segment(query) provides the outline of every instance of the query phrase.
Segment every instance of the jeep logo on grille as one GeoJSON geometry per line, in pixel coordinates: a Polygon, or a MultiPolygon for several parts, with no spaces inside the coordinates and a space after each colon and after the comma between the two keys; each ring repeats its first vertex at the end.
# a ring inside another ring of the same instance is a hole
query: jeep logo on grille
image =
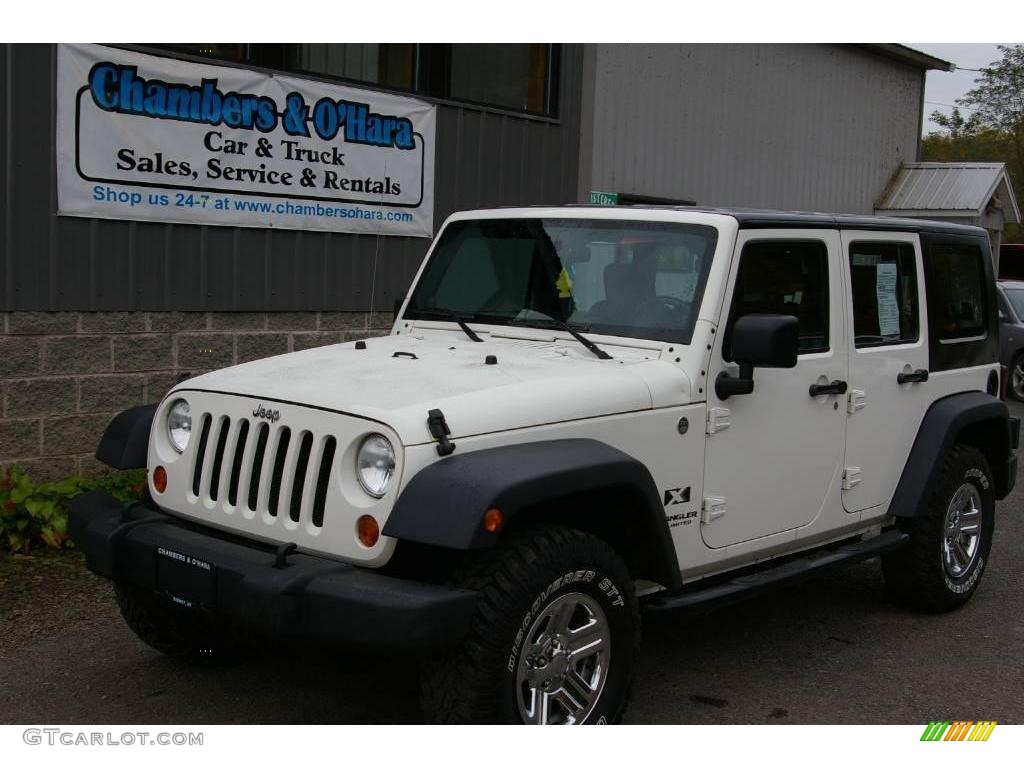
{"type": "Polygon", "coordinates": [[[280,411],[275,409],[274,410],[268,409],[263,407],[262,402],[253,410],[252,415],[257,418],[267,419],[270,423],[274,423],[280,419],[280,411]]]}

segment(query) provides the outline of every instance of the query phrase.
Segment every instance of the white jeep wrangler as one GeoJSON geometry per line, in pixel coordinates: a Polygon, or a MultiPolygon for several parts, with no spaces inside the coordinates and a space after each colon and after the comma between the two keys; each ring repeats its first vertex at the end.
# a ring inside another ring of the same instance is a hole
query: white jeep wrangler
{"type": "Polygon", "coordinates": [[[78,497],[71,530],[94,572],[113,579],[123,616],[140,638],[165,653],[199,661],[231,658],[247,647],[318,642],[348,649],[413,653],[422,657],[422,703],[431,722],[603,723],[620,720],[639,648],[641,610],[704,609],[802,578],[832,565],[880,555],[886,582],[897,600],[939,612],[963,605],[977,589],[992,546],[995,503],[1014,486],[1019,423],[1001,402],[995,288],[987,236],[981,229],[909,220],[724,210],[567,207],[479,211],[454,215],[445,223],[397,313],[391,336],[298,352],[217,371],[180,383],[158,404],[128,410],[111,422],[96,455],[115,468],[148,466],[149,493],[125,507],[100,492],[78,497]]]}

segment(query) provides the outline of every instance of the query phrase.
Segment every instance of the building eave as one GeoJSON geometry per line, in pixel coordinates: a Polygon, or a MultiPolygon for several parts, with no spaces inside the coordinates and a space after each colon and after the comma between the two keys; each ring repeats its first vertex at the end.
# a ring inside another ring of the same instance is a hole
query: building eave
{"type": "Polygon", "coordinates": [[[863,48],[876,54],[914,66],[924,70],[936,70],[950,72],[955,71],[955,64],[901,44],[858,44],[863,48]]]}

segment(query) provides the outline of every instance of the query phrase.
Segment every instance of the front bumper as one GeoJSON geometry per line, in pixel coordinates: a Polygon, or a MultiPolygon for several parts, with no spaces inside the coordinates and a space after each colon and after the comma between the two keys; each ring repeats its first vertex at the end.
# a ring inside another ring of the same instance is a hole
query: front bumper
{"type": "Polygon", "coordinates": [[[296,553],[288,556],[279,568],[275,551],[248,541],[233,539],[166,514],[154,505],[134,505],[130,510],[103,491],[96,491],[74,498],[69,526],[74,543],[85,553],[88,567],[99,575],[149,590],[186,608],[206,612],[255,635],[276,640],[309,640],[386,653],[418,654],[456,646],[466,634],[480,593],[473,591],[400,579],[325,558],[296,553]]]}

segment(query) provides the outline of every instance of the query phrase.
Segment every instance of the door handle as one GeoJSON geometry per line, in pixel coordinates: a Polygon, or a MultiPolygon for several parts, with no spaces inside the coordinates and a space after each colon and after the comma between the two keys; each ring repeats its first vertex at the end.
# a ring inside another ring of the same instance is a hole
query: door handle
{"type": "Polygon", "coordinates": [[[897,377],[898,384],[917,383],[926,382],[929,377],[929,372],[924,369],[917,369],[910,373],[899,373],[897,377]]]}
{"type": "Polygon", "coordinates": [[[809,388],[809,393],[811,397],[816,397],[824,395],[841,395],[847,393],[847,382],[842,380],[834,380],[827,384],[812,384],[809,388]]]}

